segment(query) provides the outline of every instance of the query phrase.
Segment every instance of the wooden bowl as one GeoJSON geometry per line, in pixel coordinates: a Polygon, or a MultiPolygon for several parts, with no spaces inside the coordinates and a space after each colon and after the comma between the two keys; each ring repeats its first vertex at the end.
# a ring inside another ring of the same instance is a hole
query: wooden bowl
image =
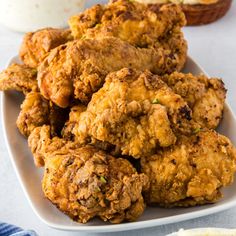
{"type": "Polygon", "coordinates": [[[225,15],[230,8],[232,1],[233,0],[220,0],[216,3],[207,5],[200,4],[196,5],[192,5],[182,4],[181,6],[185,14],[187,21],[187,25],[201,25],[210,23],[215,21],[219,19],[225,15]]]}

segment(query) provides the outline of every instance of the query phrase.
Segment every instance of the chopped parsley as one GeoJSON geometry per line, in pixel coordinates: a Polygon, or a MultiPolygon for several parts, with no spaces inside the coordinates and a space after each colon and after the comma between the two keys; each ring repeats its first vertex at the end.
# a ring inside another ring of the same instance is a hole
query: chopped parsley
{"type": "Polygon", "coordinates": [[[152,102],[152,104],[160,104],[160,101],[158,99],[154,99],[152,102]]]}
{"type": "Polygon", "coordinates": [[[96,192],[100,192],[101,191],[100,187],[96,186],[98,187],[95,188],[96,192]]]}
{"type": "Polygon", "coordinates": [[[105,177],[101,176],[100,179],[101,182],[103,183],[107,183],[107,179],[106,181],[105,177]]]}
{"type": "Polygon", "coordinates": [[[201,128],[197,128],[192,132],[195,134],[196,134],[201,131],[201,128]]]}

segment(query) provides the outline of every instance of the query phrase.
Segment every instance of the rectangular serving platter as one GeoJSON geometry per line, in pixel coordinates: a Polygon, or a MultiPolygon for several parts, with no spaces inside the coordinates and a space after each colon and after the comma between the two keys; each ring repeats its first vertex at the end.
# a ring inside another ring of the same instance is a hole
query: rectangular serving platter
{"type": "MultiPolygon", "coordinates": [[[[224,198],[216,204],[211,204],[203,206],[184,208],[179,208],[167,209],[156,207],[147,207],[143,215],[135,222],[115,224],[106,223],[98,219],[94,219],[86,224],[82,224],[74,222],[68,217],[62,213],[44,197],[41,187],[41,182],[43,174],[43,169],[36,168],[33,162],[33,158],[27,144],[27,140],[19,133],[15,124],[18,115],[20,110],[20,106],[24,98],[19,92],[3,92],[1,96],[1,110],[3,130],[7,149],[12,163],[20,183],[24,191],[26,198],[37,216],[46,224],[51,227],[62,230],[75,231],[98,232],[109,232],[124,231],[151,227],[173,223],[191,219],[219,212],[230,208],[236,205],[236,182],[223,190],[224,198]]],[[[224,110],[224,115],[218,131],[230,138],[232,142],[236,145],[236,119],[228,103],[226,102],[224,110]]],[[[190,72],[196,75],[202,73],[207,74],[192,58],[188,57],[184,70],[185,73],[190,72]]],[[[15,57],[10,60],[9,64],[20,61],[15,57]]]]}

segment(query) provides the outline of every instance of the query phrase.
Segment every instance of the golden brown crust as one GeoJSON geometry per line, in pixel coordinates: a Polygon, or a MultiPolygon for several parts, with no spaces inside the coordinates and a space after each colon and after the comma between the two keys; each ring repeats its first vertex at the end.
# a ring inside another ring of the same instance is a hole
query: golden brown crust
{"type": "Polygon", "coordinates": [[[26,97],[21,106],[21,110],[16,122],[17,126],[19,130],[24,136],[28,137],[30,134],[36,127],[41,126],[45,124],[48,124],[49,110],[49,106],[47,100],[46,100],[42,97],[40,93],[36,92],[31,92],[26,95],[26,97]]]}
{"type": "Polygon", "coordinates": [[[60,108],[48,101],[38,92],[29,92],[26,96],[21,106],[21,110],[16,122],[18,128],[21,133],[27,138],[33,130],[37,127],[44,125],[51,125],[51,134],[54,136],[60,135],[60,133],[65,123],[68,118],[68,110],[60,108]]]}
{"type": "Polygon", "coordinates": [[[159,152],[155,155],[151,157],[141,159],[142,171],[149,176],[151,184],[149,191],[147,191],[146,196],[148,203],[153,204],[157,204],[168,207],[177,206],[192,206],[196,205],[216,202],[222,195],[220,191],[221,187],[230,185],[233,181],[236,168],[236,151],[229,139],[222,135],[218,134],[214,131],[204,131],[191,136],[191,137],[181,137],[176,144],[170,148],[159,152]]]}
{"type": "Polygon", "coordinates": [[[98,90],[103,84],[105,76],[110,72],[118,70],[125,67],[130,67],[141,70],[149,69],[152,72],[159,74],[169,73],[181,70],[185,64],[187,53],[187,44],[180,29],[185,23],[185,19],[180,7],[173,5],[164,6],[157,10],[153,10],[142,4],[124,0],[120,0],[112,2],[105,6],[97,5],[89,9],[77,16],[72,17],[70,21],[73,37],[80,40],[68,43],[57,48],[51,51],[39,68],[39,73],[38,77],[40,90],[44,97],[51,100],[60,107],[67,107],[72,99],[78,99],[86,104],[90,99],[92,94],[98,90]]]}
{"type": "Polygon", "coordinates": [[[62,135],[64,139],[69,140],[74,140],[74,136],[73,131],[74,127],[76,126],[81,114],[81,113],[85,111],[87,107],[85,105],[81,104],[73,106],[70,110],[69,117],[69,118],[67,122],[65,124],[62,131],[62,135]]]}
{"type": "Polygon", "coordinates": [[[25,65],[24,65],[13,63],[6,69],[0,73],[0,89],[1,91],[10,90],[16,90],[22,92],[26,95],[28,93],[32,91],[37,91],[38,87],[36,78],[37,74],[37,70],[31,68],[25,65]]]}
{"type": "Polygon", "coordinates": [[[46,153],[52,153],[60,149],[66,145],[75,148],[80,146],[76,144],[71,142],[66,142],[68,141],[58,138],[57,136],[52,138],[52,133],[51,126],[47,125],[42,125],[44,126],[37,127],[33,129],[28,138],[28,144],[30,148],[34,158],[34,162],[37,167],[41,167],[45,164],[44,162],[46,153]]]}
{"type": "Polygon", "coordinates": [[[170,75],[167,75],[160,77],[174,92],[178,94],[186,101],[193,112],[192,115],[193,120],[197,122],[202,128],[216,129],[220,122],[222,118],[224,105],[226,94],[226,90],[223,82],[221,79],[213,78],[208,78],[204,75],[194,76],[190,73],[186,74],[175,72],[170,75]]]}
{"type": "Polygon", "coordinates": [[[162,38],[167,36],[173,30],[178,30],[185,25],[185,17],[178,5],[166,5],[154,10],[143,4],[134,1],[120,0],[110,2],[106,5],[96,5],[77,16],[72,16],[69,22],[73,37],[79,39],[82,37],[90,38],[107,37],[117,37],[137,47],[149,47],[154,45],[162,38]]]}
{"type": "Polygon", "coordinates": [[[183,67],[185,63],[187,54],[187,44],[180,29],[185,25],[185,18],[179,6],[171,4],[156,8],[147,6],[134,1],[119,0],[117,1],[112,1],[106,5],[97,5],[89,9],[77,16],[73,16],[69,21],[70,26],[73,36],[78,39],[91,38],[116,37],[125,41],[136,47],[147,48],[154,48],[162,52],[162,56],[166,56],[166,60],[163,64],[162,70],[158,73],[170,73],[175,70],[180,71],[183,67]]]}
{"type": "Polygon", "coordinates": [[[114,223],[119,223],[123,221],[134,221],[143,213],[145,206],[142,195],[143,189],[147,189],[149,183],[146,174],[138,174],[132,165],[127,160],[120,158],[115,158],[94,147],[90,146],[79,147],[75,143],[69,142],[56,138],[50,139],[50,132],[49,127],[44,126],[34,130],[31,135],[29,141],[30,146],[35,156],[37,164],[41,165],[45,163],[45,169],[42,186],[45,196],[62,211],[76,221],[85,223],[94,217],[99,216],[102,220],[114,223]]]}
{"type": "Polygon", "coordinates": [[[30,32],[25,35],[20,50],[19,54],[20,58],[24,63],[25,64],[33,68],[37,68],[40,63],[42,62],[49,52],[52,49],[62,44],[63,44],[72,39],[72,38],[70,34],[70,30],[60,29],[49,28],[45,28],[34,32],[30,32]]]}
{"type": "Polygon", "coordinates": [[[175,133],[191,133],[194,129],[190,123],[191,117],[191,111],[186,102],[178,95],[173,92],[158,76],[154,75],[147,71],[143,72],[125,68],[117,72],[110,73],[106,78],[106,82],[98,92],[94,94],[88,106],[86,111],[80,114],[76,125],[72,131],[78,141],[82,143],[90,142],[91,138],[97,140],[110,143],[120,149],[123,155],[129,155],[138,158],[154,153],[158,147],[166,147],[174,144],[176,140],[175,133]]]}
{"type": "Polygon", "coordinates": [[[67,107],[69,104],[71,99],[75,98],[87,103],[90,99],[93,93],[97,91],[103,84],[106,75],[110,72],[118,70],[124,67],[129,67],[141,70],[147,69],[157,74],[161,74],[170,72],[178,67],[180,60],[173,60],[173,64],[169,63],[169,55],[166,56],[164,48],[136,48],[128,43],[113,37],[111,38],[87,39],[70,42],[57,48],[52,50],[44,61],[39,67],[38,78],[40,90],[44,97],[51,100],[60,107],[67,107]]]}

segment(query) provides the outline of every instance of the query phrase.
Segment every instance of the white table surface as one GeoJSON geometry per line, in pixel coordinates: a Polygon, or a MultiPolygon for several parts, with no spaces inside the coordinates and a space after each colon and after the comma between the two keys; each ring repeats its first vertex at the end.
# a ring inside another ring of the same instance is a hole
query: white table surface
{"type": "MultiPolygon", "coordinates": [[[[189,27],[184,29],[185,35],[188,41],[189,49],[189,54],[212,76],[222,77],[228,89],[228,100],[236,114],[236,98],[235,94],[236,88],[236,2],[234,1],[233,5],[228,15],[219,21],[210,25],[198,27],[189,27]]],[[[33,229],[41,236],[50,236],[97,235],[95,234],[87,234],[58,231],[50,228],[40,221],[31,209],[29,204],[26,200],[15,174],[8,155],[3,138],[2,127],[0,127],[0,221],[10,222],[26,229],[33,229]]],[[[141,230],[116,233],[113,233],[114,236],[135,236],[150,235],[161,236],[176,231],[180,228],[209,227],[223,227],[236,228],[236,207],[217,214],[183,222],[141,230]]],[[[17,54],[22,38],[22,34],[12,32],[0,25],[0,70],[4,69],[5,65],[9,58],[17,54]]],[[[112,235],[110,233],[102,235],[112,235]]]]}

